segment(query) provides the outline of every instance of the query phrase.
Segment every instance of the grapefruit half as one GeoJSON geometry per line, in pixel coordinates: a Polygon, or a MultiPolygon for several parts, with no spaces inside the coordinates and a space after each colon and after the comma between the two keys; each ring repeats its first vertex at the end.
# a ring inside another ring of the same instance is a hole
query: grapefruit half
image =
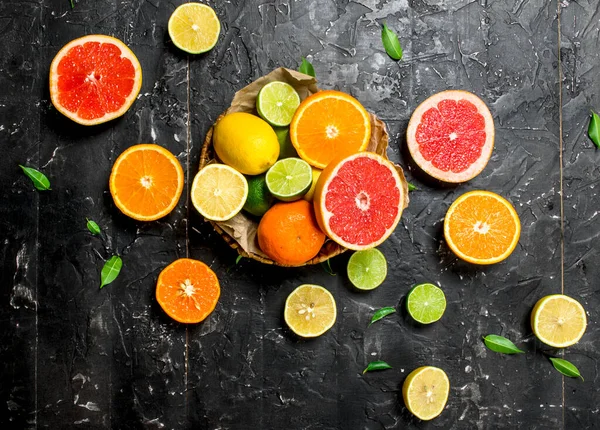
{"type": "Polygon", "coordinates": [[[429,175],[444,182],[459,183],[467,181],[478,175],[487,165],[494,146],[494,124],[492,116],[486,104],[477,96],[469,92],[461,90],[448,90],[433,95],[420,104],[412,114],[407,131],[408,148],[416,164],[429,175]]]}
{"type": "Polygon", "coordinates": [[[136,56],[121,40],[105,35],[89,35],[71,41],[56,54],[50,66],[50,92],[51,100],[56,109],[69,118],[82,125],[96,125],[116,118],[124,114],[134,102],[140,90],[142,81],[142,72],[140,64],[136,56]]]}
{"type": "Polygon", "coordinates": [[[317,182],[314,195],[315,214],[320,228],[335,242],[349,249],[360,250],[372,248],[380,244],[390,236],[399,222],[404,205],[406,191],[399,174],[394,165],[380,155],[370,152],[360,152],[332,162],[323,170],[317,182]]]}

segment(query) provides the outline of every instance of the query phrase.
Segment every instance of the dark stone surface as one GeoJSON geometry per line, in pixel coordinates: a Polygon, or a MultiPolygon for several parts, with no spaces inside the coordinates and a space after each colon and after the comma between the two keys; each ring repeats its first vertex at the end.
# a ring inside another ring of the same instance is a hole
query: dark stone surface
{"type": "Polygon", "coordinates": [[[78,1],[72,10],[68,0],[0,2],[0,33],[4,44],[0,65],[0,172],[2,200],[0,207],[0,362],[0,422],[2,428],[380,429],[385,428],[504,429],[595,428],[598,424],[598,258],[600,153],[586,136],[590,109],[600,111],[599,2],[524,0],[497,2],[483,0],[321,1],[296,0],[211,2],[223,24],[219,42],[212,52],[191,58],[174,49],[166,32],[167,19],[180,1],[78,1]],[[122,151],[135,143],[156,142],[174,152],[185,168],[188,187],[195,172],[204,135],[238,89],[278,66],[296,68],[304,55],[313,63],[321,87],[345,90],[386,121],[391,136],[390,157],[403,165],[410,180],[419,187],[393,236],[380,247],[389,261],[389,276],[381,287],[367,294],[353,291],[344,273],[349,254],[332,259],[333,277],[318,266],[295,269],[271,268],[246,259],[235,265],[236,255],[194,211],[185,196],[171,215],[157,222],[139,223],[122,216],[111,200],[107,184],[111,165],[122,151]],[[75,37],[92,33],[112,34],[126,42],[141,60],[145,79],[138,100],[123,118],[92,128],[80,127],[61,116],[50,104],[47,80],[49,64],[60,47],[75,37]],[[430,182],[411,167],[404,135],[412,110],[429,95],[453,87],[478,93],[488,104],[496,123],[496,147],[487,169],[470,183],[448,188],[430,182]],[[524,227],[519,245],[507,262],[479,269],[455,259],[442,240],[442,219],[454,198],[470,189],[490,189],[514,202],[524,227]],[[174,259],[188,255],[208,263],[221,279],[222,295],[214,313],[201,325],[185,326],[169,320],[153,298],[158,272],[174,259]],[[588,312],[589,326],[582,342],[562,353],[544,348],[534,337],[527,321],[532,307],[541,296],[562,291],[580,300],[588,312]],[[286,328],[282,315],[286,296],[301,282],[324,285],[336,296],[339,318],[331,331],[316,340],[300,341],[286,328]],[[411,369],[428,364],[445,368],[451,382],[450,398],[444,414],[430,423],[419,422],[408,413],[401,399],[401,384],[411,369]],[[401,307],[411,285],[427,281],[441,284],[449,303],[443,320],[429,327],[416,327],[401,307]],[[524,356],[502,356],[486,350],[480,336],[490,333],[506,335],[528,352],[524,356]],[[405,58],[397,64],[387,57],[380,42],[380,24],[385,22],[399,34],[405,58]],[[122,254],[124,267],[116,282],[99,291],[99,273],[104,260],[114,253],[122,254]],[[545,354],[563,354],[581,369],[586,382],[561,377],[551,366],[545,354]],[[39,168],[51,179],[52,191],[36,192],[18,168],[19,163],[39,168]],[[383,306],[398,306],[399,312],[368,328],[372,311],[383,306]],[[362,369],[374,358],[391,363],[394,369],[362,376],[362,369]],[[103,237],[91,237],[85,226],[86,216],[95,220],[105,229],[103,237]]]}

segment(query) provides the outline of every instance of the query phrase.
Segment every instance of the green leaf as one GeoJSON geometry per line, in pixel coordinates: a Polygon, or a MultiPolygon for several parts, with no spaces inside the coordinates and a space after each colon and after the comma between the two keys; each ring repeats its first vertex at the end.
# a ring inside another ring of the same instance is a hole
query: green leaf
{"type": "Polygon", "coordinates": [[[396,60],[400,60],[403,55],[403,51],[397,36],[393,31],[389,29],[384,22],[382,29],[382,42],[386,52],[392,59],[396,60]]]}
{"type": "Polygon", "coordinates": [[[105,263],[101,272],[101,281],[100,290],[106,285],[112,283],[116,279],[120,272],[122,267],[122,260],[118,255],[113,256],[105,263]]]}
{"type": "Polygon", "coordinates": [[[592,117],[591,117],[588,129],[588,135],[592,141],[596,146],[600,148],[600,116],[594,112],[592,112],[592,117]]]}
{"type": "Polygon", "coordinates": [[[523,353],[525,352],[516,347],[513,342],[501,336],[491,334],[483,337],[485,345],[491,350],[495,352],[506,354],[512,354],[523,353]]]}
{"type": "Polygon", "coordinates": [[[101,229],[100,228],[96,222],[87,218],[86,217],[87,223],[87,227],[90,232],[95,235],[99,235],[101,233],[101,229]]]}
{"type": "Polygon", "coordinates": [[[553,365],[555,369],[565,376],[575,378],[581,378],[583,382],[585,380],[581,375],[577,367],[568,361],[560,358],[553,357],[549,357],[549,358],[553,365]]]}
{"type": "Polygon", "coordinates": [[[363,370],[363,374],[367,373],[365,372],[373,371],[390,369],[392,368],[389,364],[384,361],[374,361],[369,363],[367,367],[363,370]]]}
{"type": "Polygon", "coordinates": [[[377,321],[378,321],[386,316],[396,312],[396,309],[393,307],[383,307],[375,312],[371,320],[370,325],[377,321]]]}
{"type": "Polygon", "coordinates": [[[315,77],[315,72],[312,64],[307,60],[303,56],[302,61],[302,62],[298,70],[300,72],[310,76],[315,77]]]}
{"type": "Polygon", "coordinates": [[[243,257],[242,255],[238,255],[236,259],[235,264],[237,265],[243,257]]]}
{"type": "Polygon", "coordinates": [[[337,274],[333,272],[333,271],[330,264],[330,260],[329,259],[322,262],[321,261],[321,266],[329,275],[334,276],[337,274]]]}
{"type": "Polygon", "coordinates": [[[75,7],[74,2],[74,0],[70,0],[70,4],[72,9],[75,7]]]}
{"type": "Polygon", "coordinates": [[[42,173],[35,169],[21,165],[19,165],[27,177],[28,176],[31,180],[35,188],[41,191],[50,190],[50,183],[47,177],[42,173]]]}
{"type": "Polygon", "coordinates": [[[418,188],[416,186],[409,182],[407,182],[408,186],[408,190],[409,192],[411,191],[418,190],[418,188]]]}

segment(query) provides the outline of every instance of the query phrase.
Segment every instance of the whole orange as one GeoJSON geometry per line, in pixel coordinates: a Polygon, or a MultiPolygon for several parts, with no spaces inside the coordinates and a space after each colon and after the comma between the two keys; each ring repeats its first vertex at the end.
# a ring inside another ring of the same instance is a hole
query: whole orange
{"type": "Polygon", "coordinates": [[[270,258],[281,265],[292,266],[300,265],[315,257],[319,252],[325,240],[325,235],[320,229],[316,221],[312,204],[304,199],[289,203],[285,202],[278,203],[271,207],[262,217],[258,227],[257,235],[259,247],[270,258]]]}

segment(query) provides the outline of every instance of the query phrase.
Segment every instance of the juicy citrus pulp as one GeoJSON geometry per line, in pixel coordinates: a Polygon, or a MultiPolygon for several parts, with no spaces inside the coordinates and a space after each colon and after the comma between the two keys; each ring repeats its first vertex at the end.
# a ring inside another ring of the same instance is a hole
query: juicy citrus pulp
{"type": "Polygon", "coordinates": [[[402,391],[405,404],[408,410],[418,418],[422,420],[430,420],[441,414],[448,400],[450,385],[449,380],[446,374],[442,369],[431,366],[423,366],[414,370],[409,374],[404,382],[402,391]]]}
{"type": "Polygon", "coordinates": [[[156,293],[157,300],[161,307],[171,318],[183,323],[196,323],[202,321],[214,310],[220,295],[220,287],[216,274],[203,262],[191,259],[183,258],[175,261],[162,270],[157,280],[156,293]]]}
{"type": "Polygon", "coordinates": [[[408,148],[415,162],[429,175],[446,182],[462,182],[472,179],[484,169],[492,153],[494,142],[494,124],[492,116],[484,102],[472,93],[460,90],[450,90],[438,93],[428,98],[416,108],[411,117],[407,131],[408,148]]]}
{"type": "Polygon", "coordinates": [[[429,324],[439,320],[445,312],[446,306],[446,300],[443,291],[438,287],[429,283],[423,283],[412,288],[407,297],[407,310],[413,319],[422,324],[429,324]]]}
{"type": "Polygon", "coordinates": [[[579,341],[585,332],[587,323],[587,319],[585,311],[582,305],[576,300],[565,295],[558,294],[546,296],[539,300],[534,307],[531,316],[531,323],[532,329],[537,338],[544,343],[552,347],[563,348],[573,345],[579,341]]]}
{"type": "Polygon", "coordinates": [[[337,313],[336,304],[333,296],[327,289],[316,285],[304,284],[296,288],[287,298],[285,305],[284,318],[288,326],[293,332],[302,337],[308,338],[320,336],[332,327],[336,320],[337,313]]]}
{"type": "Polygon", "coordinates": [[[359,251],[353,253],[349,259],[347,267],[347,272],[349,279],[354,286],[361,290],[371,290],[377,288],[385,279],[387,275],[387,262],[385,257],[382,252],[375,248],[359,251]]]}
{"type": "Polygon", "coordinates": [[[521,227],[519,217],[514,208],[507,200],[497,194],[487,191],[477,190],[463,194],[453,202],[446,214],[444,222],[444,235],[450,249],[460,258],[468,262],[479,264],[492,264],[502,261],[508,257],[515,248],[519,240],[521,227]]]}
{"type": "Polygon", "coordinates": [[[257,112],[267,122],[274,126],[288,126],[290,123],[300,103],[300,97],[294,88],[290,85],[283,82],[275,81],[267,84],[259,91],[256,101],[257,112]]]}
{"type": "Polygon", "coordinates": [[[140,144],[131,147],[122,153],[114,163],[109,180],[110,191],[116,206],[126,215],[139,221],[152,221],[160,218],[171,212],[177,204],[183,190],[184,176],[182,167],[176,157],[166,149],[154,144],[140,144]]]}
{"type": "Polygon", "coordinates": [[[206,52],[213,48],[217,42],[220,32],[220,22],[214,11],[211,7],[200,3],[191,2],[185,3],[176,8],[169,19],[168,28],[169,35],[174,45],[182,50],[191,54],[198,54],[206,52]]]}
{"type": "Polygon", "coordinates": [[[349,249],[358,250],[372,248],[380,244],[390,236],[398,223],[404,206],[404,188],[399,173],[391,162],[374,153],[368,152],[361,152],[330,163],[320,176],[314,194],[315,213],[320,227],[335,242],[349,249]]]}
{"type": "Polygon", "coordinates": [[[246,178],[240,173],[234,169],[226,165],[215,163],[206,166],[199,171],[193,181],[191,191],[191,199],[194,206],[202,216],[209,220],[218,221],[225,221],[230,219],[236,215],[242,208],[246,201],[248,193],[248,184],[246,178]]]}
{"type": "Polygon", "coordinates": [[[347,156],[366,149],[371,135],[371,125],[369,115],[360,102],[351,96],[342,92],[330,90],[316,92],[304,100],[297,109],[290,126],[290,138],[300,157],[313,166],[322,169],[326,167],[334,158],[347,156]]]}
{"type": "Polygon", "coordinates": [[[75,122],[85,125],[95,125],[114,119],[124,114],[134,102],[140,90],[142,81],[142,72],[140,64],[134,53],[121,41],[113,37],[102,35],[89,35],[71,41],[56,54],[50,66],[50,98],[57,110],[75,122]]]}
{"type": "Polygon", "coordinates": [[[248,196],[243,207],[244,210],[249,213],[256,216],[261,216],[272,206],[274,199],[266,184],[265,174],[247,177],[248,187],[248,196]]]}
{"type": "Polygon", "coordinates": [[[313,178],[311,166],[306,162],[299,158],[286,158],[278,161],[266,172],[266,184],[271,194],[280,200],[285,201],[293,201],[299,199],[308,192],[311,187],[313,178]]]}

